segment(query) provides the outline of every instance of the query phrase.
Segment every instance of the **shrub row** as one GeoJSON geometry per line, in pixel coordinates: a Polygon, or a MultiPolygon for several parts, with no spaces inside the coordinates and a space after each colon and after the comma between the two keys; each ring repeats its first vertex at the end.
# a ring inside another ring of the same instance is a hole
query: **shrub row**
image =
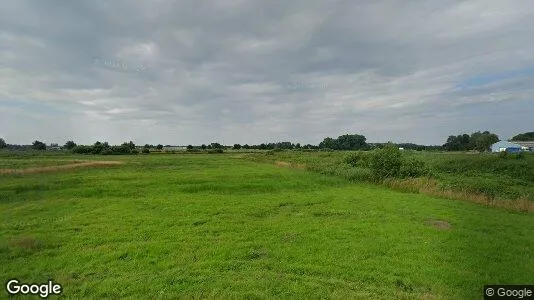
{"type": "Polygon", "coordinates": [[[358,168],[371,169],[370,173],[373,180],[382,180],[388,178],[412,178],[424,176],[430,174],[429,169],[424,162],[414,157],[405,155],[395,145],[388,145],[383,148],[370,152],[355,152],[351,153],[345,157],[344,162],[353,167],[358,168]]]}

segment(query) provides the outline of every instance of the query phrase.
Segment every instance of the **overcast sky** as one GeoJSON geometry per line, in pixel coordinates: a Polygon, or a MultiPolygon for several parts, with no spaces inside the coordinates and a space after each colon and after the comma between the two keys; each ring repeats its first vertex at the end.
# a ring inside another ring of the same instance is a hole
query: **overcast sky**
{"type": "Polygon", "coordinates": [[[132,140],[136,143],[185,145],[218,142],[224,144],[287,141],[317,144],[326,136],[335,137],[348,133],[364,134],[370,142],[388,141],[442,144],[448,135],[487,129],[506,139],[518,133],[534,130],[534,6],[531,0],[418,1],[252,0],[197,0],[37,1],[3,1],[0,14],[0,135],[9,143],[29,144],[35,140],[62,143],[70,139],[80,143],[107,141],[114,144],[132,140]]]}

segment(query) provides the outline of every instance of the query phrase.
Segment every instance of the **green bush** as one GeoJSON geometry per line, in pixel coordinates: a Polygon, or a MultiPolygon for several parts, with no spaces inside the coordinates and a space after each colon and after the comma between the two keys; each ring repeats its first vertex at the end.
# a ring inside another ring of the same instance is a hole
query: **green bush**
{"type": "Polygon", "coordinates": [[[354,152],[350,153],[344,157],[344,162],[352,166],[353,167],[357,167],[370,168],[371,154],[370,152],[357,151],[359,152],[354,152]]]}
{"type": "MultiPolygon", "coordinates": [[[[387,145],[383,148],[372,153],[370,159],[361,158],[368,154],[360,154],[356,161],[356,166],[361,167],[365,167],[365,161],[369,161],[369,166],[372,171],[372,177],[376,180],[380,180],[388,178],[414,178],[429,175],[430,171],[425,162],[412,156],[408,156],[401,151],[394,145],[387,145]]],[[[352,157],[351,163],[357,158],[352,157]]]]}
{"type": "Polygon", "coordinates": [[[114,154],[112,150],[110,149],[112,148],[106,148],[100,153],[103,155],[110,155],[114,154]]]}
{"type": "Polygon", "coordinates": [[[142,151],[143,154],[149,154],[150,152],[149,148],[143,148],[142,151]]]}
{"type": "Polygon", "coordinates": [[[394,177],[398,177],[399,175],[402,164],[402,153],[396,146],[392,145],[387,145],[383,148],[375,151],[372,156],[370,162],[370,167],[373,173],[373,177],[376,179],[381,179],[394,177]]]}
{"type": "Polygon", "coordinates": [[[92,153],[94,147],[90,146],[79,145],[72,148],[72,152],[78,154],[88,154],[92,153]]]}
{"type": "Polygon", "coordinates": [[[413,157],[405,157],[402,162],[402,164],[399,171],[399,177],[404,178],[412,178],[424,176],[429,174],[429,170],[425,163],[422,161],[413,157]]]}

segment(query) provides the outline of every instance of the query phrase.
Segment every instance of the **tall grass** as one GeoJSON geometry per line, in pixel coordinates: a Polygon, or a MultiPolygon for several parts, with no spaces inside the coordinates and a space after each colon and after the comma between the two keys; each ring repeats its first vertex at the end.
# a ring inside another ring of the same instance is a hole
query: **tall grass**
{"type": "Polygon", "coordinates": [[[534,212],[534,155],[529,153],[518,155],[477,154],[457,153],[439,153],[400,151],[392,149],[386,150],[382,149],[377,151],[331,152],[311,152],[287,151],[267,154],[251,154],[246,157],[259,161],[281,161],[303,165],[310,171],[341,177],[351,181],[368,182],[384,185],[397,190],[419,193],[458,200],[465,200],[490,206],[505,208],[516,211],[523,211],[534,212]]]}

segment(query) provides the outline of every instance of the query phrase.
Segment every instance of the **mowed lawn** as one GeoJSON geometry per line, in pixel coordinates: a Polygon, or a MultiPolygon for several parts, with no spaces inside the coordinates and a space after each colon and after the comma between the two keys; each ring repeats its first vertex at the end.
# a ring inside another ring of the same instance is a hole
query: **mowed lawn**
{"type": "MultiPolygon", "coordinates": [[[[25,282],[45,282],[50,278],[63,285],[66,298],[328,298],[481,299],[483,284],[534,284],[534,215],[481,206],[476,204],[393,191],[379,186],[351,183],[343,179],[305,171],[249,161],[230,154],[216,155],[151,155],[141,156],[105,157],[106,160],[121,160],[126,164],[36,174],[0,175],[0,266],[2,283],[13,277],[25,282]]],[[[84,159],[103,159],[85,155],[84,159]]],[[[2,297],[8,297],[3,286],[2,297]]],[[[4,160],[2,167],[10,168],[4,160]]],[[[66,156],[57,159],[72,159],[66,156]]]]}

